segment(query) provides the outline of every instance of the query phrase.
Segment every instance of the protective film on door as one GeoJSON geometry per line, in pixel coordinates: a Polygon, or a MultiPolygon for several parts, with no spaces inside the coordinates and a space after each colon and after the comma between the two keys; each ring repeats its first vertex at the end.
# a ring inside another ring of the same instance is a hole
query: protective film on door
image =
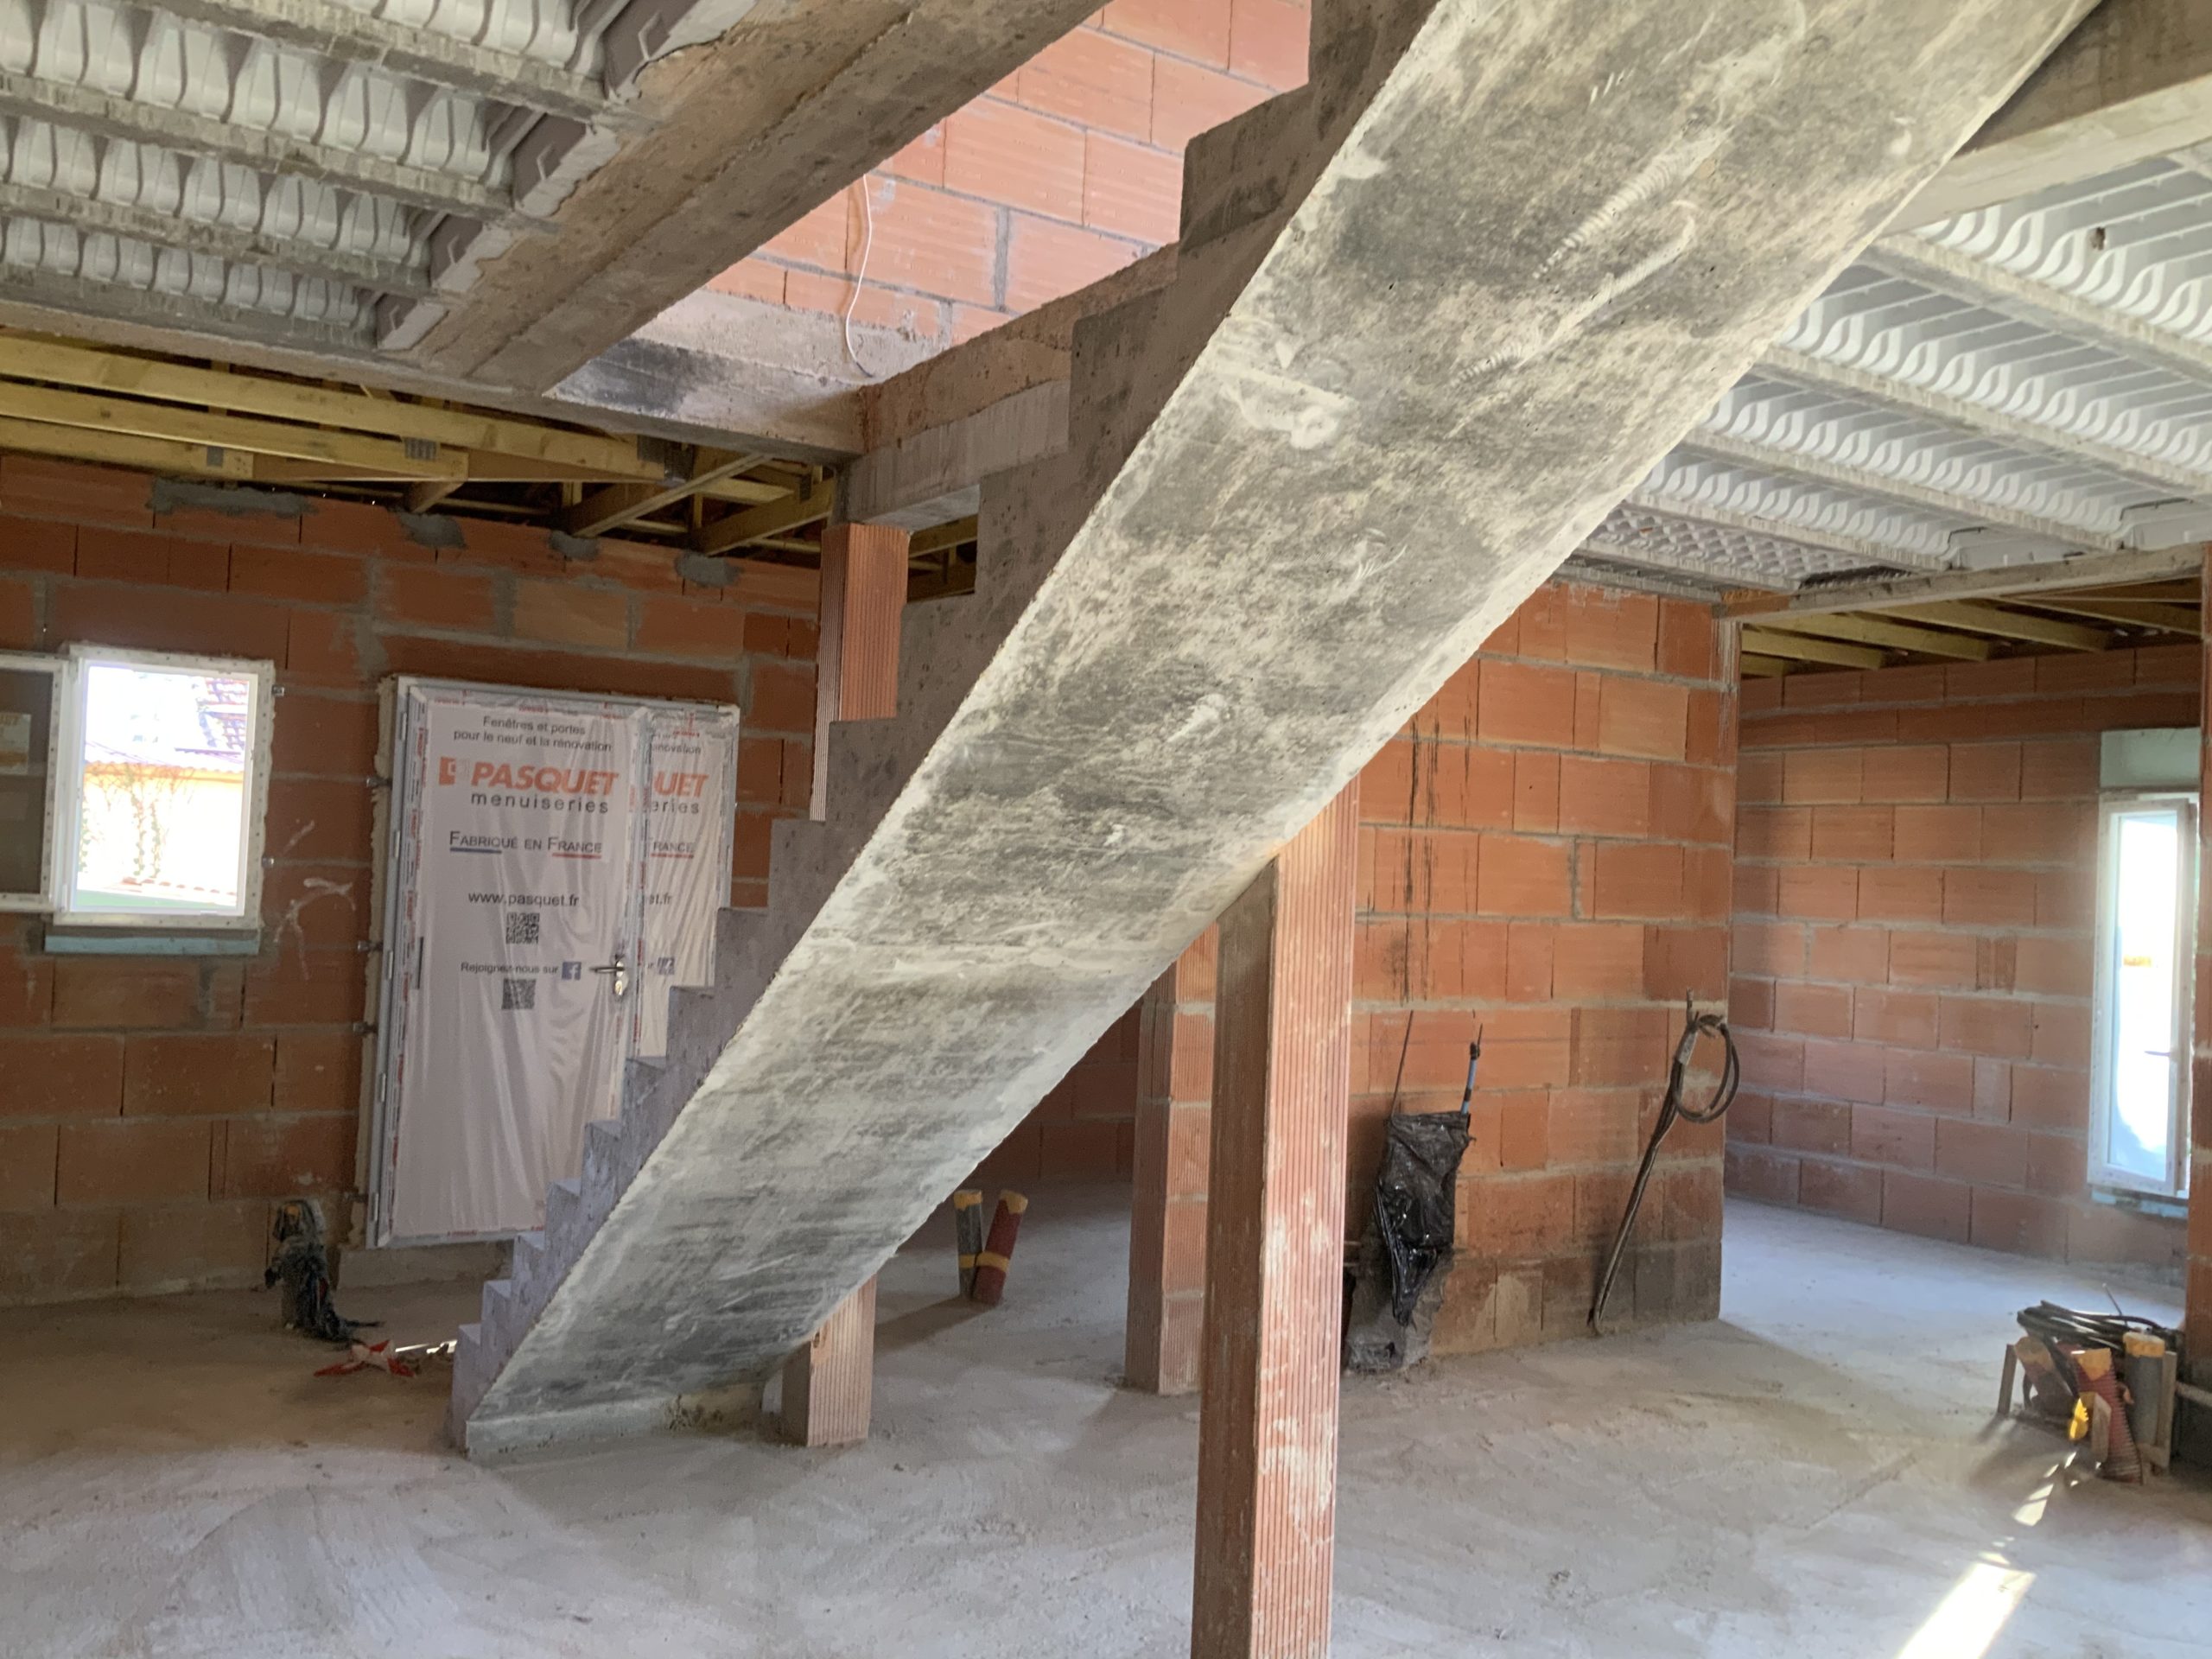
{"type": "Polygon", "coordinates": [[[457,687],[402,689],[390,918],[383,1110],[389,1168],[374,1207],[379,1243],[508,1235],[541,1226],[547,1187],[580,1170],[586,1124],[619,1110],[638,935],[646,728],[636,706],[457,687]]]}

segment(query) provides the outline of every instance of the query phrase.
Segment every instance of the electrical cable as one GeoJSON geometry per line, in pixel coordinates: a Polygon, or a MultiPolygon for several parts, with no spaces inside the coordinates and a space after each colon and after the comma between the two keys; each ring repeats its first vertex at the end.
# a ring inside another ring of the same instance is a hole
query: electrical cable
{"type": "Polygon", "coordinates": [[[874,379],[874,375],[861,360],[855,344],[852,327],[854,316],[868,273],[873,243],[873,206],[868,178],[865,176],[855,181],[863,207],[864,236],[859,266],[842,316],[843,341],[849,358],[868,378],[874,379]]]}
{"type": "Polygon", "coordinates": [[[1661,1144],[1677,1120],[1700,1125],[1717,1122],[1726,1115],[1737,1094],[1741,1077],[1738,1053],[1725,1017],[1717,1014],[1697,1014],[1693,999],[1685,997],[1686,1023],[1671,1062],[1665,1096],[1605,1268],[1587,1320],[1592,1332],[1597,1331],[1630,1236],[1638,1215],[1661,1144]],[[1723,1064],[1718,1082],[1703,1107],[1691,1107],[1682,1098],[1688,1064],[1700,1037],[1716,1035],[1723,1044],[1723,1064]]]}

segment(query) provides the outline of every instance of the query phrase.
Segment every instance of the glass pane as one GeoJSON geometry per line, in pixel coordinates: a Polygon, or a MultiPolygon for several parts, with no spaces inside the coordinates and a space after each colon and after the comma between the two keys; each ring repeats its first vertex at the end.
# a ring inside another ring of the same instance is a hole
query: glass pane
{"type": "Polygon", "coordinates": [[[48,747],[55,676],[41,670],[0,669],[0,893],[14,895],[37,895],[41,888],[48,790],[48,747]]]}
{"type": "Polygon", "coordinates": [[[2112,999],[2112,1095],[2107,1156],[2111,1166],[2158,1183],[2167,1179],[2177,1071],[2172,1051],[2178,978],[2176,950],[2180,849],[2180,815],[2171,808],[2125,813],[2115,817],[2112,999]]]}
{"type": "Polygon", "coordinates": [[[239,915],[247,810],[254,682],[248,678],[130,664],[91,663],[85,666],[81,809],[71,908],[79,912],[239,915]]]}

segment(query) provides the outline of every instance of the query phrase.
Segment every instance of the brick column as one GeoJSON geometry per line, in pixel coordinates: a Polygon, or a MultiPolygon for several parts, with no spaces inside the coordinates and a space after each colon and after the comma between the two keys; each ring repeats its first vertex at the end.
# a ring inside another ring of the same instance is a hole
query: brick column
{"type": "Polygon", "coordinates": [[[1140,1009],[1140,1066],[1135,1122],[1128,1296],[1125,1337],[1125,1378],[1130,1386],[1163,1395],[1186,1395],[1198,1389],[1205,1298],[1206,1190],[1211,1115],[1216,931],[1209,928],[1147,993],[1140,1009]]]}
{"type": "MultiPolygon", "coordinates": [[[[2190,1169],[2184,1315],[2187,1362],[2183,1379],[2200,1387],[2212,1388],[2212,835],[2206,828],[2212,819],[2200,799],[2199,889],[2191,1077],[2190,1169]]],[[[2177,1427],[2177,1452],[2194,1463],[2212,1465],[2212,1409],[2183,1406],[2177,1427]]],[[[2203,690],[2200,696],[2200,727],[2212,739],[2212,723],[2203,717],[2212,707],[2212,641],[2207,641],[2203,690]]],[[[2212,743],[2200,760],[2200,781],[2212,775],[2212,743]]],[[[2212,598],[2212,550],[2209,550],[2203,581],[2207,598],[2212,598]]]]}
{"type": "Polygon", "coordinates": [[[1356,783],[1324,810],[1226,912],[1220,922],[1192,1642],[1193,1659],[1310,1659],[1329,1650],[1357,822],[1356,783]]]}
{"type": "Polygon", "coordinates": [[[872,1278],[841,1304],[813,1337],[785,1362],[780,1416],[786,1437],[808,1448],[860,1443],[868,1438],[872,1402],[873,1335],[875,1319],[876,1281],[872,1278]]]}
{"type": "MultiPolygon", "coordinates": [[[[819,821],[826,816],[830,727],[836,721],[887,718],[896,714],[900,625],[906,586],[908,532],[893,527],[849,524],[830,526],[823,536],[817,681],[817,700],[810,816],[819,821]]],[[[805,1446],[853,1444],[867,1438],[871,1406],[875,1283],[873,1278],[848,1298],[785,1367],[782,1416],[786,1435],[805,1446]]]]}
{"type": "Polygon", "coordinates": [[[823,541],[817,675],[817,704],[810,815],[819,821],[826,813],[828,735],[833,721],[887,718],[896,714],[900,624],[906,588],[909,532],[892,526],[845,524],[830,526],[823,541]]]}

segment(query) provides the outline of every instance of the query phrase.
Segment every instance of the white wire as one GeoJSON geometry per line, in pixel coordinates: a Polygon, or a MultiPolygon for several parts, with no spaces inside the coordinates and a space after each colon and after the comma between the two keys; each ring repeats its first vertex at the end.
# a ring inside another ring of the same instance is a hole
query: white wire
{"type": "Polygon", "coordinates": [[[873,242],[873,207],[868,179],[864,176],[855,182],[863,205],[864,238],[859,266],[842,318],[844,345],[849,359],[870,379],[874,378],[857,353],[853,332],[853,318],[868,272],[873,242]]]}

